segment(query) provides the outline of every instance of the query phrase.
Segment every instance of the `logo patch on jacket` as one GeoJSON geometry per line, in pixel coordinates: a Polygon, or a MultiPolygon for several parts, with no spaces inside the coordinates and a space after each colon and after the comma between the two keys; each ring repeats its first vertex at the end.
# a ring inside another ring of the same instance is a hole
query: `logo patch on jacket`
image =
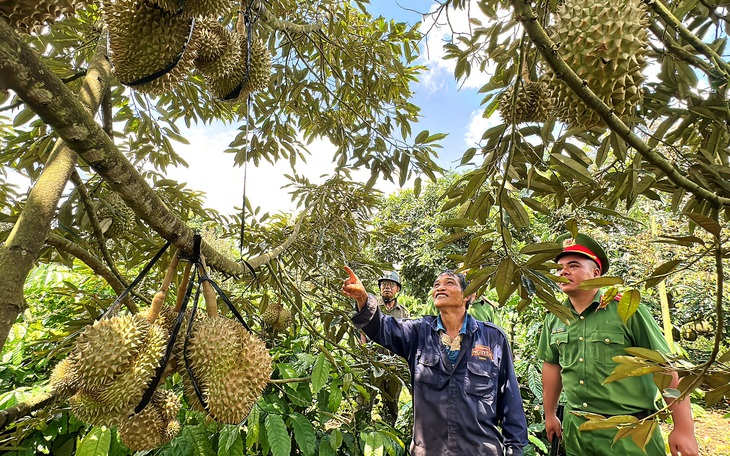
{"type": "Polygon", "coordinates": [[[493,361],[493,356],[491,348],[489,346],[481,345],[476,344],[472,350],[471,355],[473,357],[477,357],[483,360],[487,358],[493,361]]]}

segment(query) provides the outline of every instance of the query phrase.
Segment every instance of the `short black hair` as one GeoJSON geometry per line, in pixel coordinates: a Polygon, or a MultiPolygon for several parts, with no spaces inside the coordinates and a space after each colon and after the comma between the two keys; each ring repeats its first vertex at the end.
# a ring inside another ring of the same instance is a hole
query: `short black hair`
{"type": "Polygon", "coordinates": [[[461,273],[457,273],[453,270],[446,270],[442,272],[436,277],[440,277],[442,275],[449,275],[454,277],[458,279],[460,287],[463,293],[467,286],[466,277],[465,275],[461,273]]]}

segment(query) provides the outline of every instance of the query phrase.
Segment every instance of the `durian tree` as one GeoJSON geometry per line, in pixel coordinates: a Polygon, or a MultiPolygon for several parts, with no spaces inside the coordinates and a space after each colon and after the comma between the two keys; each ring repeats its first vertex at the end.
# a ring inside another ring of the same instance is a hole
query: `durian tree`
{"type": "MultiPolygon", "coordinates": [[[[340,174],[321,187],[292,176],[302,215],[247,216],[241,255],[232,244],[206,237],[202,250],[211,268],[223,279],[255,332],[263,327],[257,316],[279,301],[293,314],[293,327],[270,334],[261,331],[276,361],[271,381],[243,431],[208,423],[193,411],[180,432],[182,442],[203,441],[257,453],[287,454],[295,444],[301,453],[351,452],[387,441],[393,450],[406,447],[386,435],[391,431],[357,419],[357,398],[368,394],[367,375],[373,360],[346,322],[352,308],[338,296],[340,263],[353,264],[363,279],[375,280],[385,266],[361,254],[373,237],[391,234],[366,230],[376,202],[369,188],[378,177],[403,183],[415,175],[433,178],[441,171],[434,161],[437,135],[416,135],[413,129],[419,113],[410,88],[423,69],[417,65],[419,32],[416,27],[370,16],[360,2],[226,2],[212,22],[190,20],[200,12],[176,11],[178,1],[46,1],[0,3],[1,163],[30,177],[34,184],[27,194],[2,181],[3,244],[0,249],[0,339],[4,342],[31,295],[23,284],[39,265],[63,265],[89,279],[81,285],[65,281],[59,289],[84,303],[64,313],[69,323],[44,336],[62,347],[38,364],[46,367],[69,350],[75,331],[96,319],[164,240],[190,252],[195,229],[207,229],[225,238],[239,238],[241,221],[205,209],[198,194],[165,176],[169,167],[184,165],[172,142],[185,142],[177,125],[224,121],[241,130],[229,149],[234,164],[287,160],[294,166],[307,155],[307,143],[322,136],[335,144],[340,174]],[[366,187],[348,181],[349,169],[366,166],[373,173],[366,187]],[[107,197],[113,192],[135,213],[133,226],[128,211],[107,197]],[[138,42],[146,45],[128,56],[123,51],[138,42]],[[120,220],[122,237],[108,240],[120,220]],[[253,276],[239,258],[246,258],[257,276],[253,276]]],[[[477,1],[455,0],[435,4],[431,14],[470,13],[471,32],[456,31],[445,47],[459,81],[478,71],[491,78],[483,87],[485,115],[494,120],[478,145],[465,151],[461,161],[472,169],[449,188],[443,210],[458,210],[450,226],[470,234],[467,250],[450,258],[472,268],[472,289],[494,288],[502,304],[519,295],[518,308],[540,305],[559,311],[548,273],[556,245],[542,244],[564,229],[606,233],[607,240],[621,232],[636,203],[648,201],[668,211],[686,214],[686,225],[654,239],[681,247],[682,254],[646,273],[645,281],[626,282],[625,290],[655,287],[664,278],[709,257],[715,265],[715,321],[723,322],[723,269],[727,256],[728,178],[727,83],[730,67],[724,54],[727,7],[723,2],[477,1]],[[534,229],[536,217],[551,217],[552,234],[534,229]]],[[[12,429],[15,444],[32,434],[58,406],[55,395],[45,392],[4,411],[2,419],[35,417],[12,429]]],[[[712,401],[722,399],[728,381],[711,370],[723,356],[723,324],[718,324],[710,359],[690,371],[699,374],[683,388],[689,390],[707,381],[712,401]]],[[[161,265],[126,304],[131,313],[144,309],[164,272],[161,265]]],[[[109,430],[90,429],[89,440],[111,439],[109,430]]],[[[82,436],[88,430],[74,422],[69,427],[82,436]]]]}

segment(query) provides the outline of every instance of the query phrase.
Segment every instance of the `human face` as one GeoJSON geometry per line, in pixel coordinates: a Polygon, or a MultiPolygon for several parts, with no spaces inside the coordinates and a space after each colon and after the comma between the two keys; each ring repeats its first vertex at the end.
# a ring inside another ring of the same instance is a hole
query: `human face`
{"type": "Polygon", "coordinates": [[[558,260],[558,264],[562,265],[562,269],[558,271],[558,276],[563,277],[570,281],[566,283],[559,283],[559,286],[564,293],[569,294],[579,290],[578,287],[582,282],[589,279],[600,277],[600,270],[595,262],[582,255],[576,254],[570,254],[562,257],[558,260]]]}
{"type": "Polygon", "coordinates": [[[444,273],[437,277],[433,284],[431,291],[431,295],[437,309],[450,308],[457,308],[465,305],[466,299],[461,288],[460,281],[454,274],[444,273]]]}
{"type": "Polygon", "coordinates": [[[384,280],[380,282],[380,289],[382,297],[388,299],[392,299],[396,296],[394,295],[399,292],[400,288],[397,283],[389,280],[384,280]]]}

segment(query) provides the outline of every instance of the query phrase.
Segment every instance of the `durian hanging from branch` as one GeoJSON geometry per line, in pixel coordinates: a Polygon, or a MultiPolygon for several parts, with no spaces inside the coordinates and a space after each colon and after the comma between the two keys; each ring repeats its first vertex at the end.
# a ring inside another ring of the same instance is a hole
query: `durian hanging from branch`
{"type": "MultiPolygon", "coordinates": [[[[613,110],[614,114],[625,119],[633,115],[642,98],[642,84],[645,78],[642,72],[647,65],[645,57],[648,51],[648,33],[647,28],[649,21],[647,7],[641,0],[630,0],[617,2],[609,0],[565,0],[558,8],[551,38],[559,47],[558,51],[567,65],[572,68],[590,90],[613,110]]],[[[554,74],[550,83],[557,116],[571,126],[589,128],[604,126],[600,117],[554,74]]]]}
{"type": "Polygon", "coordinates": [[[90,3],[86,0],[2,0],[0,3],[0,17],[5,18],[11,26],[21,31],[29,33],[34,31],[46,25],[52,24],[58,19],[63,16],[74,14],[76,10],[84,8],[90,3]]]}
{"type": "Polygon", "coordinates": [[[115,75],[122,84],[134,87],[138,91],[154,94],[163,93],[181,82],[188,74],[192,68],[196,53],[191,39],[194,29],[194,20],[184,16],[180,13],[167,11],[145,0],[115,0],[104,4],[103,15],[109,30],[111,54],[115,75]]]}

